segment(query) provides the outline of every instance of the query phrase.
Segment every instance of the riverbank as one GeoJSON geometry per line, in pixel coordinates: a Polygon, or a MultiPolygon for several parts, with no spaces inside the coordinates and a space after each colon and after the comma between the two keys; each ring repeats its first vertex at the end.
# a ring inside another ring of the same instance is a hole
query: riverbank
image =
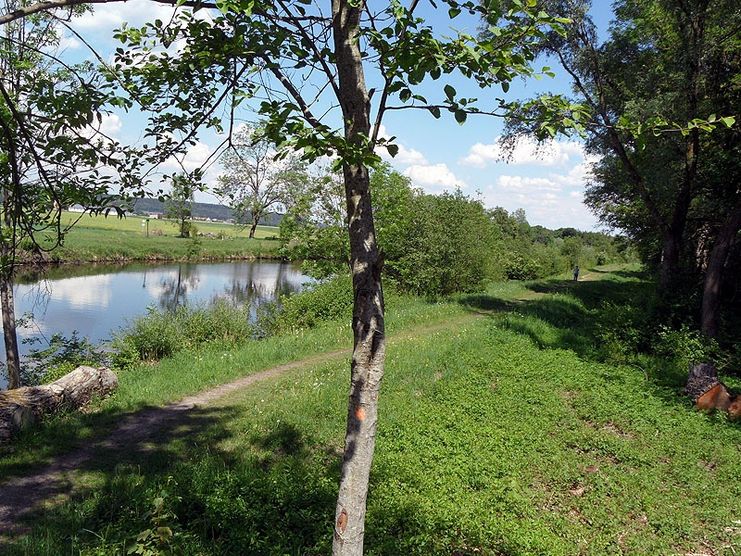
{"type": "MultiPolygon", "coordinates": [[[[536,282],[495,284],[485,293],[432,302],[391,294],[387,300],[388,350],[366,525],[367,554],[609,554],[647,554],[732,553],[741,547],[738,514],[741,430],[723,416],[699,414],[681,394],[682,371],[670,359],[642,359],[640,367],[606,360],[600,335],[615,318],[607,310],[644,297],[652,288],[634,268],[588,270],[578,284],[564,278],[536,282]]],[[[231,348],[214,344],[120,373],[121,390],[86,415],[69,414],[30,434],[0,459],[0,476],[22,476],[65,453],[93,446],[94,457],[64,471],[59,482],[41,483],[53,495],[72,493],[72,500],[51,505],[27,521],[31,534],[6,549],[6,554],[111,554],[127,550],[137,538],[159,550],[185,554],[328,553],[346,415],[348,362],[352,333],[348,318],[231,348]],[[283,370],[195,405],[172,420],[151,421],[146,435],[106,445],[105,436],[138,411],[167,404],[227,382],[278,368],[283,370]],[[145,535],[156,527],[168,527],[166,540],[145,535]]]]}
{"type": "Polygon", "coordinates": [[[151,262],[280,259],[277,227],[259,226],[253,239],[248,238],[248,230],[231,224],[211,222],[194,222],[198,234],[191,238],[179,238],[176,224],[171,221],[133,216],[124,218],[84,215],[73,213],[65,213],[63,219],[65,226],[74,221],[76,225],[66,234],[63,246],[47,254],[47,260],[51,263],[78,264],[93,262],[125,262],[146,261],[151,262]]]}

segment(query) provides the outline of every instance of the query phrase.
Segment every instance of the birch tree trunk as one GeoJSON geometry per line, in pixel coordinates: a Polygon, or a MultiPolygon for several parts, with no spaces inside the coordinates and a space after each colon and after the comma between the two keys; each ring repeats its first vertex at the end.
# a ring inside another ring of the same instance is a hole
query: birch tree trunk
{"type": "MultiPolygon", "coordinates": [[[[378,397],[385,359],[384,306],[381,279],[381,260],[376,242],[369,187],[370,183],[368,170],[362,162],[354,161],[343,164],[346,197],[354,298],[353,322],[354,346],[351,368],[351,380],[342,470],[335,517],[333,551],[334,556],[357,556],[363,553],[364,526],[369,477],[374,452],[378,407],[378,397]]],[[[350,144],[359,145],[370,136],[369,102],[358,41],[359,20],[364,3],[347,0],[332,0],[332,8],[334,41],[340,93],[339,98],[345,125],[345,137],[350,144]]]]}

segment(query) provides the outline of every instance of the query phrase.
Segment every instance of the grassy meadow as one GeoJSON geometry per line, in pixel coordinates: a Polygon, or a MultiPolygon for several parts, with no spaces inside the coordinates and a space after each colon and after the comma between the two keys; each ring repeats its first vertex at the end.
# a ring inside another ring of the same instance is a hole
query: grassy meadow
{"type": "Polygon", "coordinates": [[[112,214],[108,217],[74,213],[64,213],[62,222],[66,225],[75,222],[74,226],[66,236],[63,246],[49,255],[52,260],[64,262],[147,260],[198,260],[240,258],[267,258],[276,257],[279,244],[277,240],[278,228],[259,225],[254,239],[248,239],[248,229],[226,223],[204,222],[195,222],[198,231],[204,235],[195,239],[177,237],[179,232],[175,222],[149,218],[149,237],[146,236],[146,226],[141,226],[145,218],[133,215],[121,219],[112,214]]]}
{"type": "MultiPolygon", "coordinates": [[[[604,325],[603,303],[617,304],[640,298],[649,286],[633,268],[591,270],[576,284],[565,279],[493,285],[486,293],[433,302],[391,294],[388,300],[388,352],[366,526],[366,554],[380,555],[736,554],[741,548],[741,457],[741,427],[722,416],[697,413],[680,393],[683,375],[673,362],[653,359],[627,364],[607,363],[596,332],[604,325]]],[[[0,476],[24,475],[29,468],[73,447],[91,442],[131,411],[160,404],[280,363],[307,358],[301,367],[188,412],[186,421],[160,431],[154,443],[129,446],[125,452],[101,448],[97,456],[69,476],[73,499],[52,505],[31,519],[31,533],[6,547],[6,554],[122,554],[138,548],[180,554],[327,554],[329,548],[345,421],[349,351],[351,331],[345,320],[231,347],[214,344],[120,373],[120,391],[87,415],[69,414],[27,434],[0,462],[0,476]],[[157,527],[168,527],[173,536],[152,536],[157,527]]]]}

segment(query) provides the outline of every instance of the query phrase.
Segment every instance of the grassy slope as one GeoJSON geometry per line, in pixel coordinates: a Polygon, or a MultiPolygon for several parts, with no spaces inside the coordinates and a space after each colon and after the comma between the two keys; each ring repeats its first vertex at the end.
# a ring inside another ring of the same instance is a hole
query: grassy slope
{"type": "MultiPolygon", "coordinates": [[[[741,429],[721,416],[695,413],[678,393],[678,378],[656,366],[648,375],[635,368],[598,363],[593,338],[598,300],[639,295],[643,286],[631,273],[598,274],[602,281],[573,284],[566,281],[499,285],[484,296],[468,296],[455,303],[428,305],[415,300],[390,300],[391,330],[367,523],[367,554],[731,554],[741,547],[740,523],[741,429]],[[444,318],[452,319],[446,330],[423,327],[444,318]]],[[[245,390],[193,415],[186,428],[170,431],[158,446],[81,471],[76,480],[90,489],[84,497],[46,512],[35,524],[33,534],[10,553],[47,554],[78,553],[113,554],[152,523],[146,514],[155,498],[163,496],[167,513],[162,522],[174,528],[180,551],[189,554],[320,554],[328,551],[346,409],[347,362],[334,360],[245,390]]],[[[122,391],[105,406],[112,412],[165,401],[256,368],[347,342],[350,330],[343,324],[309,332],[302,338],[273,339],[259,353],[253,345],[231,351],[204,350],[122,378],[122,391]]],[[[34,454],[33,440],[5,462],[34,454]]]]}
{"type": "Polygon", "coordinates": [[[80,218],[66,237],[64,246],[51,255],[55,260],[68,261],[121,260],[154,260],[232,258],[274,257],[279,246],[278,241],[274,239],[278,232],[277,228],[261,226],[257,228],[256,239],[248,239],[248,230],[228,224],[218,223],[196,222],[197,230],[203,234],[224,235],[226,239],[201,237],[196,248],[191,240],[176,237],[178,232],[174,223],[150,218],[149,225],[150,237],[145,236],[142,218],[133,216],[123,219],[113,216],[105,217],[65,213],[63,222],[68,223],[80,218]]]}

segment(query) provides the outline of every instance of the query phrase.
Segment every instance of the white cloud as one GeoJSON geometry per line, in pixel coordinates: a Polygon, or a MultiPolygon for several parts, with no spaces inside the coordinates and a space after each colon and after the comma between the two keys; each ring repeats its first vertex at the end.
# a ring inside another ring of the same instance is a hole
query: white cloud
{"type": "Polygon", "coordinates": [[[439,164],[415,165],[409,166],[403,173],[412,180],[413,184],[424,188],[425,186],[430,187],[439,186],[443,188],[450,187],[466,187],[466,183],[456,177],[446,164],[440,162],[439,164]]]}
{"type": "Polygon", "coordinates": [[[501,206],[510,211],[520,208],[525,209],[529,222],[552,228],[571,226],[583,229],[597,229],[597,221],[583,203],[584,188],[589,178],[591,164],[595,161],[595,157],[587,156],[580,161],[574,160],[572,165],[564,167],[562,172],[551,171],[545,175],[526,175],[527,170],[523,169],[523,175],[507,174],[498,176],[494,184],[483,189],[484,203],[488,206],[501,206]]]}
{"type": "Polygon", "coordinates": [[[194,145],[190,146],[184,155],[172,156],[162,164],[161,168],[167,170],[173,170],[180,171],[184,169],[188,171],[192,171],[203,166],[211,155],[212,153],[211,147],[205,143],[199,141],[194,145]]]}
{"type": "Polygon", "coordinates": [[[385,147],[379,147],[378,152],[381,158],[389,162],[396,162],[403,165],[426,165],[428,162],[424,155],[419,151],[415,149],[406,147],[402,144],[397,144],[399,151],[393,158],[385,147]]]}
{"type": "Polygon", "coordinates": [[[174,12],[175,8],[168,6],[154,4],[147,0],[132,0],[125,2],[96,5],[94,9],[71,21],[71,25],[76,29],[85,30],[103,31],[118,28],[125,22],[132,26],[141,26],[146,22],[160,19],[167,22],[174,12]]]}
{"type": "Polygon", "coordinates": [[[99,128],[98,128],[101,133],[109,137],[116,137],[122,126],[121,118],[117,114],[112,113],[108,114],[103,114],[99,128]]]}
{"type": "Polygon", "coordinates": [[[60,39],[57,48],[59,51],[72,50],[80,48],[82,44],[77,38],[71,35],[64,34],[60,39]]]}
{"type": "Polygon", "coordinates": [[[497,180],[497,185],[501,188],[507,190],[524,192],[527,191],[531,192],[548,191],[559,191],[563,188],[553,180],[548,178],[501,175],[497,180]]]}
{"type": "MultiPolygon", "coordinates": [[[[393,157],[389,154],[388,150],[383,146],[378,147],[377,154],[383,159],[389,162],[394,162],[405,166],[412,165],[428,165],[429,163],[425,156],[419,151],[413,148],[409,148],[395,140],[394,143],[399,149],[397,154],[393,157]]],[[[384,125],[380,125],[378,137],[389,140],[391,137],[384,125]]]]}
{"type": "Polygon", "coordinates": [[[558,166],[566,164],[575,158],[579,159],[584,158],[583,146],[575,141],[559,141],[553,140],[540,144],[529,138],[520,140],[511,152],[500,145],[500,138],[496,138],[492,144],[476,143],[470,148],[468,155],[460,161],[464,165],[483,168],[492,163],[503,162],[514,165],[558,166]]]}

